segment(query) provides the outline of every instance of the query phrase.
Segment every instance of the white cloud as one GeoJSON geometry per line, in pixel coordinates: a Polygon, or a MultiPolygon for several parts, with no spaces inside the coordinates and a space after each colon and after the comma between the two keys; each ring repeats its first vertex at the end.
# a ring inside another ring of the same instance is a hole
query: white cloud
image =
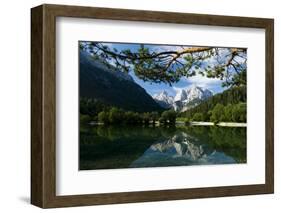
{"type": "Polygon", "coordinates": [[[158,45],[153,47],[152,46],[151,51],[159,52],[166,51],[178,51],[183,50],[183,48],[184,46],[167,45],[158,45]]]}
{"type": "Polygon", "coordinates": [[[187,87],[191,87],[189,86],[194,85],[206,88],[210,88],[214,86],[216,86],[221,83],[222,83],[222,80],[215,78],[209,78],[199,75],[195,75],[197,76],[193,76],[188,78],[182,78],[182,80],[186,82],[186,83],[190,85],[187,87]]]}
{"type": "Polygon", "coordinates": [[[189,87],[178,87],[174,86],[172,87],[174,91],[179,91],[183,89],[187,88],[189,87]]]}
{"type": "Polygon", "coordinates": [[[115,43],[111,43],[103,42],[100,44],[105,45],[110,48],[112,48],[114,44],[115,43]]]}

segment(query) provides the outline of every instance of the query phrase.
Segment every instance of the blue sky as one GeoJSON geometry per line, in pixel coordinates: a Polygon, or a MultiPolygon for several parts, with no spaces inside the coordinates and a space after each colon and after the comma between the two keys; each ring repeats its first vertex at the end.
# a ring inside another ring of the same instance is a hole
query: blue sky
{"type": "MultiPolygon", "coordinates": [[[[219,93],[228,88],[225,88],[221,87],[222,80],[204,77],[200,75],[196,75],[192,77],[186,78],[188,77],[182,77],[179,82],[175,83],[174,83],[170,86],[169,84],[159,83],[155,83],[145,82],[137,77],[134,73],[133,71],[132,71],[128,73],[133,77],[134,81],[142,87],[151,95],[153,95],[161,92],[164,90],[168,92],[168,94],[174,96],[176,92],[177,89],[186,88],[190,87],[192,85],[196,85],[202,87],[203,87],[212,91],[215,93],[219,93]]],[[[130,49],[133,52],[138,50],[140,46],[139,44],[119,43],[104,43],[102,44],[106,45],[111,48],[116,48],[118,51],[126,49],[130,49]]],[[[179,48],[183,48],[183,46],[169,45],[154,45],[148,44],[144,46],[150,48],[148,49],[153,49],[155,51],[160,50],[158,51],[165,50],[178,50],[179,48]]],[[[211,61],[207,63],[212,63],[212,61],[211,61]]]]}
{"type": "Polygon", "coordinates": [[[171,85],[162,83],[157,84],[155,83],[145,82],[136,77],[132,71],[130,75],[134,78],[135,82],[139,84],[142,87],[151,95],[153,95],[161,92],[164,90],[168,92],[168,94],[173,96],[176,94],[176,90],[179,89],[185,88],[185,89],[191,86],[192,85],[196,85],[201,87],[206,88],[214,92],[215,93],[219,93],[228,88],[225,88],[221,87],[221,83],[223,82],[217,79],[211,79],[204,77],[198,75],[190,78],[186,78],[184,77],[178,82],[171,85]]]}

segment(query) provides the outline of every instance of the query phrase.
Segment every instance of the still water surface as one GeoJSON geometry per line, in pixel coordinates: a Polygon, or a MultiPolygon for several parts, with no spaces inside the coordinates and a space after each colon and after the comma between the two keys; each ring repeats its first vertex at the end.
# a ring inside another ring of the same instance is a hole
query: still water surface
{"type": "Polygon", "coordinates": [[[184,126],[170,127],[143,127],[137,126],[133,127],[99,126],[84,126],[80,128],[80,139],[79,150],[80,160],[79,164],[80,170],[106,169],[125,168],[159,167],[174,166],[206,165],[215,164],[227,164],[246,163],[246,128],[242,127],[206,127],[200,126],[188,127],[184,126]]]}

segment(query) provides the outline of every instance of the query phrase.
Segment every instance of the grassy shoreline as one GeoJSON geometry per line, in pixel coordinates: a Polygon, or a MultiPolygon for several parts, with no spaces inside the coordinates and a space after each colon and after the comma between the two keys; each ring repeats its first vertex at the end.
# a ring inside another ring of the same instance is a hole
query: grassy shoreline
{"type": "MultiPolygon", "coordinates": [[[[194,121],[187,124],[183,121],[176,121],[175,125],[181,125],[197,126],[214,126],[231,127],[247,127],[247,123],[243,123],[227,122],[220,122],[216,124],[213,122],[196,122],[194,121]]],[[[88,124],[93,125],[105,125],[101,122],[91,122],[88,124]]],[[[160,122],[158,121],[156,121],[154,125],[156,126],[160,126],[160,122]]]]}
{"type": "MultiPolygon", "coordinates": [[[[201,122],[197,121],[199,122],[192,121],[194,122],[189,122],[189,125],[192,126],[215,126],[232,127],[247,127],[247,123],[243,123],[229,122],[220,122],[216,124],[213,122],[201,122]]],[[[185,122],[181,121],[177,121],[176,124],[180,124],[181,125],[185,124],[185,122]]]]}

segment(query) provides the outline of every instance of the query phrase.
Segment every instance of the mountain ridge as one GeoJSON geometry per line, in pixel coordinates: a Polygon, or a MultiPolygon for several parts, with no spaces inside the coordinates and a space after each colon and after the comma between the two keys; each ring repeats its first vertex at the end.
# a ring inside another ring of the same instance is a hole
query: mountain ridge
{"type": "Polygon", "coordinates": [[[152,96],[157,103],[161,106],[167,109],[170,108],[174,109],[176,111],[185,111],[189,109],[190,108],[194,107],[203,101],[213,96],[213,92],[208,89],[204,88],[194,85],[192,85],[192,86],[186,89],[177,89],[176,95],[174,97],[169,95],[168,94],[165,90],[159,93],[152,96]]]}
{"type": "Polygon", "coordinates": [[[108,66],[104,64],[98,59],[93,59],[91,55],[85,51],[80,50],[79,55],[79,92],[80,98],[89,98],[98,100],[108,105],[115,106],[121,108],[125,110],[130,110],[139,112],[154,111],[159,111],[163,110],[147,92],[142,87],[135,83],[132,77],[126,73],[121,72],[116,69],[112,66],[108,66]]]}

